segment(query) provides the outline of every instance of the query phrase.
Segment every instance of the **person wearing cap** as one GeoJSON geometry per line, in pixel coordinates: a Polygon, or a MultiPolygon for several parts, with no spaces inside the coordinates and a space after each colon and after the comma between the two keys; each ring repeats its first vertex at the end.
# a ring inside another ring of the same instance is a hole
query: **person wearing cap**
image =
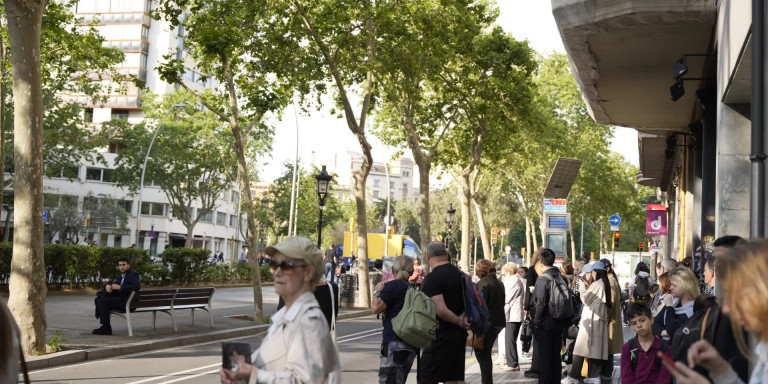
{"type": "Polygon", "coordinates": [[[611,309],[609,314],[610,320],[608,325],[609,327],[608,333],[609,341],[609,356],[605,365],[603,365],[602,375],[612,378],[614,366],[613,361],[613,356],[622,352],[624,341],[622,312],[621,299],[621,291],[619,282],[611,263],[609,259],[604,258],[600,260],[604,265],[607,273],[611,291],[611,309]]]}
{"type": "Polygon", "coordinates": [[[610,353],[609,345],[608,326],[611,316],[613,299],[607,272],[604,264],[600,261],[584,266],[580,276],[584,282],[581,286],[581,298],[583,303],[577,338],[574,342],[572,369],[562,383],[579,383],[584,360],[588,358],[588,377],[583,380],[584,383],[601,383],[600,376],[602,368],[610,353]]]}
{"type": "Polygon", "coordinates": [[[321,253],[311,240],[301,237],[288,237],[282,242],[266,249],[267,254],[271,256],[269,266],[273,273],[275,291],[285,302],[285,306],[271,317],[271,324],[261,345],[251,356],[252,365],[245,363],[245,357],[234,352],[231,359],[237,370],[221,369],[220,373],[221,383],[232,384],[244,379],[251,383],[295,382],[308,383],[321,383],[338,382],[340,367],[338,354],[323,312],[313,294],[314,287],[321,279],[324,272],[321,253]]]}
{"type": "Polygon", "coordinates": [[[431,271],[424,279],[422,285],[422,291],[434,301],[438,322],[438,327],[435,340],[432,345],[424,349],[418,367],[417,382],[421,384],[434,384],[441,382],[464,381],[465,365],[465,343],[468,335],[469,323],[464,312],[463,288],[461,279],[462,274],[456,266],[450,263],[450,255],[441,241],[432,241],[427,246],[425,254],[431,271]]]}

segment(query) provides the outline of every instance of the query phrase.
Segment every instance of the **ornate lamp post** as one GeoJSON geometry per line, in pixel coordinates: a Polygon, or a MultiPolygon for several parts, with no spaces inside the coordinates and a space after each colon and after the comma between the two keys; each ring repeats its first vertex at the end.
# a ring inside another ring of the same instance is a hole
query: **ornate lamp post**
{"type": "Polygon", "coordinates": [[[450,202],[449,207],[446,211],[446,216],[445,220],[448,226],[448,235],[446,239],[446,248],[448,248],[452,231],[452,226],[454,222],[454,218],[456,211],[452,206],[452,202],[451,204],[450,202]]]}
{"type": "Polygon", "coordinates": [[[316,189],[319,201],[319,211],[318,234],[317,246],[322,250],[321,242],[323,222],[323,211],[325,203],[325,199],[329,189],[329,185],[331,180],[332,180],[332,176],[327,173],[325,164],[323,165],[320,173],[315,176],[316,182],[316,189]]]}

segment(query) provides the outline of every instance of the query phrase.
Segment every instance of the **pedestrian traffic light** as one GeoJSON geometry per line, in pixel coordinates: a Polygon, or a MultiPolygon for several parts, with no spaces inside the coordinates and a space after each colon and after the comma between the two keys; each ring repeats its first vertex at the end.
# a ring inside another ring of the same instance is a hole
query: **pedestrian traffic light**
{"type": "Polygon", "coordinates": [[[640,242],[639,245],[639,251],[642,252],[643,252],[645,247],[645,243],[644,242],[640,242]]]}
{"type": "Polygon", "coordinates": [[[614,249],[619,248],[620,243],[620,239],[621,235],[620,232],[616,231],[618,232],[614,232],[613,237],[613,247],[614,249]]]}

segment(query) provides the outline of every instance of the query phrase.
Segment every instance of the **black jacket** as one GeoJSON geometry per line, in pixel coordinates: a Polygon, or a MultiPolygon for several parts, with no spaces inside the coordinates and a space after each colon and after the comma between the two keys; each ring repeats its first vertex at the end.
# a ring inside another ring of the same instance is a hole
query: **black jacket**
{"type": "MultiPolygon", "coordinates": [[[[120,288],[119,295],[123,303],[126,303],[132,292],[140,290],[140,278],[137,272],[131,269],[126,271],[125,276],[120,288]]],[[[121,280],[121,274],[118,274],[112,284],[120,284],[121,280]]]]}
{"type": "MultiPolygon", "coordinates": [[[[571,325],[571,319],[555,319],[549,316],[548,304],[550,295],[550,289],[551,285],[549,279],[538,278],[535,285],[534,294],[535,305],[532,309],[536,310],[533,317],[534,328],[546,330],[553,330],[567,328],[571,325]]],[[[548,274],[555,278],[563,278],[557,268],[546,267],[544,274],[548,274]]]]}
{"type": "Polygon", "coordinates": [[[489,275],[480,279],[477,284],[478,289],[483,293],[483,297],[489,311],[491,325],[494,327],[504,327],[506,323],[505,312],[504,314],[505,296],[505,292],[503,284],[498,279],[495,275],[489,275]]]}

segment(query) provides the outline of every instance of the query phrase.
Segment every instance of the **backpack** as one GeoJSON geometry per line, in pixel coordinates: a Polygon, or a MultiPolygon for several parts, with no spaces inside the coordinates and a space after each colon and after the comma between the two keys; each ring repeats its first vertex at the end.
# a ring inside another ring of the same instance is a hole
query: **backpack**
{"type": "Polygon", "coordinates": [[[473,333],[477,335],[484,335],[490,328],[490,317],[488,308],[484,300],[483,293],[478,289],[476,285],[467,274],[462,274],[461,279],[464,297],[465,313],[470,324],[470,328],[473,333]]]}
{"type": "Polygon", "coordinates": [[[721,312],[716,308],[709,308],[705,310],[700,310],[693,313],[686,323],[675,331],[671,341],[672,350],[670,356],[675,360],[686,361],[688,350],[693,343],[703,339],[712,344],[714,340],[714,332],[721,312]]]}
{"type": "Polygon", "coordinates": [[[554,319],[572,319],[575,314],[572,295],[567,285],[562,277],[552,277],[551,275],[544,273],[539,277],[543,277],[551,282],[548,307],[549,316],[554,319]]]}
{"type": "MultiPolygon", "coordinates": [[[[631,366],[633,371],[635,371],[638,363],[638,354],[637,352],[639,348],[636,337],[632,337],[629,341],[629,347],[631,358],[631,366]]],[[[669,346],[669,341],[662,338],[660,338],[660,344],[659,351],[665,353],[669,346]]],[[[654,356],[654,362],[656,371],[660,370],[661,366],[661,361],[658,356],[654,356]]]]}
{"type": "Polygon", "coordinates": [[[398,337],[410,345],[416,348],[424,348],[430,346],[432,342],[436,339],[436,331],[438,327],[435,305],[431,298],[424,293],[414,288],[408,288],[405,296],[403,306],[399,313],[391,321],[393,330],[398,337]]]}
{"type": "Polygon", "coordinates": [[[649,282],[647,277],[643,277],[638,275],[635,279],[635,285],[633,291],[633,298],[636,300],[646,301],[650,300],[650,295],[648,291],[649,287],[649,282]]]}

